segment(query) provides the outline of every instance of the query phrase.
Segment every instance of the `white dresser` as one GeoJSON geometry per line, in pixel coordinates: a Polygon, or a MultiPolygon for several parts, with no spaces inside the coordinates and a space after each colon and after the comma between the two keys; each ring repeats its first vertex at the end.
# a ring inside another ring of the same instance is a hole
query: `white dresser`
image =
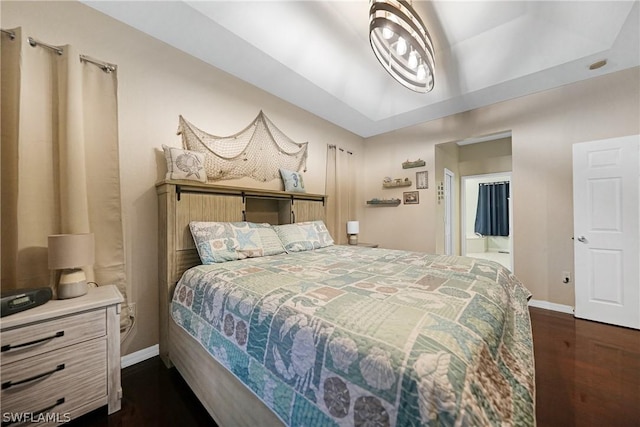
{"type": "Polygon", "coordinates": [[[88,293],[81,297],[63,300],[52,300],[41,306],[1,318],[0,323],[0,343],[2,426],[19,425],[26,421],[27,425],[54,425],[67,422],[107,404],[109,414],[120,410],[122,394],[120,376],[120,303],[124,300],[115,286],[102,286],[89,289],[88,293]]]}

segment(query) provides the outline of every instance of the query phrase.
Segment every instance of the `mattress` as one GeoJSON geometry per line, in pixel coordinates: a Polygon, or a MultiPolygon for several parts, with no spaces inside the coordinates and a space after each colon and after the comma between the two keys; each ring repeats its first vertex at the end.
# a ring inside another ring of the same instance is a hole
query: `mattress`
{"type": "Polygon", "coordinates": [[[314,250],[197,266],[187,270],[177,285],[171,307],[172,318],[275,413],[287,425],[363,425],[396,426],[504,425],[535,426],[535,400],[533,344],[527,303],[530,293],[509,270],[493,262],[461,257],[444,256],[405,251],[336,245],[314,250]]]}

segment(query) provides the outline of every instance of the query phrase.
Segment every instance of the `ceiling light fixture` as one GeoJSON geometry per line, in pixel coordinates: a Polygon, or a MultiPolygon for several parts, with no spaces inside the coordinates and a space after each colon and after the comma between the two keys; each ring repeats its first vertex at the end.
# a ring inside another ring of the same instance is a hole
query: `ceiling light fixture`
{"type": "Polygon", "coordinates": [[[403,0],[370,0],[370,6],[369,37],[372,48],[378,60],[389,73],[399,82],[406,87],[416,92],[425,93],[431,91],[434,86],[434,71],[435,67],[433,45],[429,35],[423,22],[409,3],[403,0]]]}

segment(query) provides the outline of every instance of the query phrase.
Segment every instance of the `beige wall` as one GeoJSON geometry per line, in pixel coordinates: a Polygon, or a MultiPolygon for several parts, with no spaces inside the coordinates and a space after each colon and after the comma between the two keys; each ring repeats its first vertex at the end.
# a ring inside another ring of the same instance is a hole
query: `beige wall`
{"type": "MultiPolygon", "coordinates": [[[[22,26],[24,34],[54,45],[73,44],[84,54],[118,65],[119,128],[120,159],[125,247],[130,300],[136,302],[138,318],[135,329],[123,345],[122,350],[126,354],[158,344],[157,239],[157,204],[155,184],[164,172],[163,160],[157,153],[163,144],[180,146],[181,142],[176,133],[179,114],[204,130],[219,135],[236,133],[250,123],[261,109],[285,133],[297,142],[309,141],[309,151],[305,184],[309,192],[325,193],[326,144],[330,143],[346,148],[361,158],[363,139],[187,55],[169,46],[112,19],[78,2],[22,2],[2,1],[0,12],[1,27],[5,29],[22,26]]],[[[282,189],[280,179],[264,184],[251,180],[221,182],[226,184],[275,189],[282,189]]]]}
{"type": "Polygon", "coordinates": [[[512,169],[512,160],[511,137],[476,144],[464,145],[459,148],[459,168],[460,176],[467,176],[501,172],[510,172],[512,169]]]}
{"type": "MultiPolygon", "coordinates": [[[[512,131],[512,182],[515,273],[533,293],[535,299],[560,304],[574,306],[573,284],[561,284],[561,271],[573,271],[572,143],[640,133],[640,68],[628,70],[504,102],[367,139],[365,157],[366,166],[362,200],[379,195],[381,174],[397,174],[402,160],[419,156],[426,160],[430,176],[442,177],[442,171],[434,162],[435,145],[448,142],[508,131],[512,131]]],[[[420,204],[390,208],[365,208],[361,240],[378,243],[385,247],[418,250],[432,252],[442,248],[442,235],[436,231],[444,219],[436,199],[436,182],[431,181],[428,190],[420,190],[420,204]]]]}

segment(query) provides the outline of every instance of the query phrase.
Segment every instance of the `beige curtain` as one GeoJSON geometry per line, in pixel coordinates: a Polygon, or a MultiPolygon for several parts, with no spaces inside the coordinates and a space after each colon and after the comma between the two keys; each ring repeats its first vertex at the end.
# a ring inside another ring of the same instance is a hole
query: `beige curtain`
{"type": "Polygon", "coordinates": [[[50,47],[40,44],[32,47],[20,28],[11,30],[16,36],[12,39],[2,32],[1,92],[2,130],[1,172],[2,185],[1,218],[2,289],[46,286],[52,284],[55,276],[47,269],[47,237],[51,234],[92,232],[95,236],[95,264],[85,268],[88,279],[100,285],[116,284],[126,299],[126,286],[120,192],[117,113],[117,74],[114,66],[109,72],[94,63],[83,60],[73,46],[50,47]]]}
{"type": "Polygon", "coordinates": [[[348,240],[346,232],[346,222],[350,220],[358,220],[355,217],[355,175],[353,153],[345,150],[334,145],[328,145],[327,158],[326,183],[327,203],[326,209],[327,217],[326,226],[337,244],[346,244],[348,240]]]}

